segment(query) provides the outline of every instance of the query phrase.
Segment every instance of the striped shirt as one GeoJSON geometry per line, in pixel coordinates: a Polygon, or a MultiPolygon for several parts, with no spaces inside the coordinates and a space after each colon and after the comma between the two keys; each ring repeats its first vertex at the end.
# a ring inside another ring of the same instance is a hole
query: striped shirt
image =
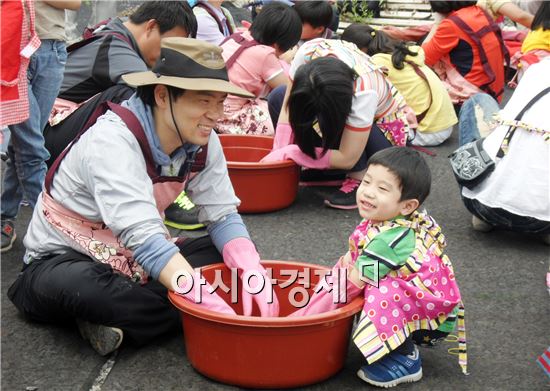
{"type": "Polygon", "coordinates": [[[382,119],[399,111],[405,104],[404,99],[385,76],[378,66],[373,63],[368,55],[359,50],[355,44],[346,41],[318,38],[307,42],[302,45],[296,54],[290,68],[289,76],[293,79],[298,67],[317,58],[326,57],[334,57],[340,59],[356,72],[358,76],[354,82],[354,95],[351,112],[346,121],[346,129],[354,131],[369,131],[374,121],[382,119]]]}

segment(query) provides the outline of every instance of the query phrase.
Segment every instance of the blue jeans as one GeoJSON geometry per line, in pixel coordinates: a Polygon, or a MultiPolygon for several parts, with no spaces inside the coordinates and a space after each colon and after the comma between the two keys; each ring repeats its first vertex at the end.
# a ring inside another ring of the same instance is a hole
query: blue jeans
{"type": "Polygon", "coordinates": [[[40,47],[31,57],[27,73],[28,83],[29,117],[25,122],[10,126],[11,137],[8,147],[8,159],[3,181],[3,191],[1,197],[1,213],[2,219],[12,219],[16,217],[19,209],[19,205],[23,197],[34,207],[43,184],[46,172],[46,162],[49,158],[49,154],[45,146],[43,131],[60,88],[67,56],[65,42],[56,40],[43,40],[40,47]]]}
{"type": "Polygon", "coordinates": [[[500,110],[497,102],[488,94],[480,93],[475,95],[474,95],[464,102],[460,110],[459,117],[459,145],[461,146],[465,144],[481,138],[480,127],[486,125],[477,121],[481,120],[487,124],[492,120],[492,116],[500,110]],[[476,116],[476,106],[478,109],[478,116],[476,116]]]}

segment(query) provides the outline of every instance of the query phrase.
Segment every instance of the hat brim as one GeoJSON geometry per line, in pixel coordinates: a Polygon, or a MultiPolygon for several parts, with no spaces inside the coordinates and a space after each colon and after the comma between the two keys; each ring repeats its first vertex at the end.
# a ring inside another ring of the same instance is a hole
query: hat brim
{"type": "Polygon", "coordinates": [[[255,96],[247,91],[232,84],[224,80],[205,78],[186,78],[160,75],[160,76],[150,71],[143,72],[139,72],[123,75],[122,78],[128,85],[135,87],[160,84],[167,85],[187,90],[204,91],[210,91],[225,92],[229,94],[247,98],[254,98],[255,96]]]}

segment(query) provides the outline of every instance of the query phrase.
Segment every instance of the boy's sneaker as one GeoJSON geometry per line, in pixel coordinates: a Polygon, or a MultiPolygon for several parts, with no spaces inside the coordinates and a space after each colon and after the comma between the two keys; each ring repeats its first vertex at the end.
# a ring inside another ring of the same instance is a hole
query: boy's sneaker
{"type": "Polygon", "coordinates": [[[176,199],[165,211],[165,225],[182,230],[195,230],[204,227],[204,225],[198,221],[198,209],[189,198],[184,190],[176,199]]]}
{"type": "Polygon", "coordinates": [[[493,226],[482,220],[476,216],[472,214],[472,226],[475,231],[484,232],[488,232],[492,230],[493,226]]]}
{"type": "Polygon", "coordinates": [[[77,320],[77,324],[81,335],[85,340],[89,341],[94,350],[101,355],[104,356],[116,350],[121,345],[123,338],[123,333],[121,329],[115,327],[111,327],[94,324],[83,320],[77,320]]]}
{"type": "Polygon", "coordinates": [[[345,173],[339,172],[334,172],[329,170],[305,169],[300,172],[300,180],[299,185],[304,187],[319,186],[339,186],[342,184],[346,177],[345,173]]]}
{"type": "Polygon", "coordinates": [[[325,205],[333,208],[342,209],[353,209],[357,208],[356,196],[357,190],[360,184],[360,181],[355,179],[350,178],[346,178],[343,183],[339,190],[334,193],[330,196],[324,201],[325,205]]]}
{"type": "Polygon", "coordinates": [[[1,225],[1,248],[0,252],[4,252],[11,249],[16,239],[16,235],[13,221],[9,220],[2,220],[1,225]]]}
{"type": "Polygon", "coordinates": [[[408,355],[404,355],[396,352],[395,351],[387,355],[375,363],[361,367],[357,373],[358,377],[370,384],[380,387],[389,388],[399,384],[419,381],[422,377],[421,360],[418,349],[415,345],[414,352],[408,355]]]}

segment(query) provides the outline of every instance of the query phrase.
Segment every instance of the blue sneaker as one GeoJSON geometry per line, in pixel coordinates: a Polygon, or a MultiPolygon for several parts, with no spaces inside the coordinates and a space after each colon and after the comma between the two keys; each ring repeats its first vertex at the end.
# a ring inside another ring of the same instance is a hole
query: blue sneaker
{"type": "Polygon", "coordinates": [[[388,388],[403,383],[407,383],[419,381],[422,377],[421,359],[418,350],[415,345],[415,351],[409,355],[405,355],[395,352],[390,353],[375,363],[361,367],[357,373],[358,377],[370,384],[380,387],[388,388]]]}

